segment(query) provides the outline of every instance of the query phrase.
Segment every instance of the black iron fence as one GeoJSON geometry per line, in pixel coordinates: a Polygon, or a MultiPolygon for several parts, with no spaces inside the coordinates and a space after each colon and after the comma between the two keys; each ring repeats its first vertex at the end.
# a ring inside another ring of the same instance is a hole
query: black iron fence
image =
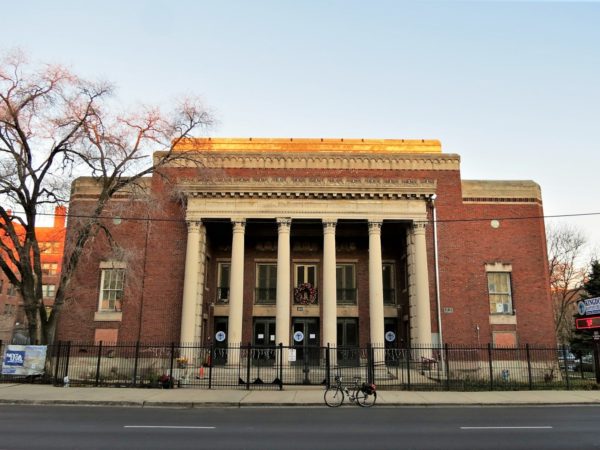
{"type": "MultiPolygon", "coordinates": [[[[216,344],[209,346],[177,344],[59,342],[47,347],[46,371],[43,376],[29,377],[0,375],[0,382],[37,382],[61,385],[68,381],[73,386],[173,387],[263,389],[281,389],[287,385],[328,385],[336,375],[341,375],[345,382],[353,383],[355,378],[376,383],[379,389],[402,390],[439,390],[458,391],[481,390],[588,389],[597,389],[597,359],[592,354],[574,355],[566,348],[525,346],[517,348],[471,347],[450,345],[391,348],[380,345],[361,347],[262,346],[246,345],[228,346],[216,344]]],[[[5,345],[0,340],[0,354],[4,355],[5,345]]]]}

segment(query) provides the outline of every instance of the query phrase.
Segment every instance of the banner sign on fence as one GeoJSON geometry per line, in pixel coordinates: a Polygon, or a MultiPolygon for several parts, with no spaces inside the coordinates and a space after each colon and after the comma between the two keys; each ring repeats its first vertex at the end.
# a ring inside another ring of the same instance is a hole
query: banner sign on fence
{"type": "Polygon", "coordinates": [[[21,345],[8,345],[2,361],[2,375],[20,375],[24,376],[35,375],[42,375],[44,371],[46,356],[47,346],[21,345]]]}

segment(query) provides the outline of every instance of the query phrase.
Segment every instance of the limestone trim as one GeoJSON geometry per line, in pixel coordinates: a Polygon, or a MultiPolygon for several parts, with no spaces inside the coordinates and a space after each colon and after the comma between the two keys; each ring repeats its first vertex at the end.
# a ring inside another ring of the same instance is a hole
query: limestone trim
{"type": "MultiPolygon", "coordinates": [[[[291,170],[295,169],[364,170],[394,170],[458,171],[460,167],[460,156],[455,154],[448,154],[364,153],[343,154],[334,152],[282,152],[254,153],[246,151],[234,152],[201,152],[168,162],[169,167],[201,167],[209,169],[237,168],[258,169],[282,169],[291,170]]],[[[154,161],[159,161],[165,154],[158,152],[154,154],[154,161]]]]}
{"type": "Polygon", "coordinates": [[[251,198],[320,199],[371,199],[375,198],[390,199],[428,199],[436,190],[437,180],[402,179],[358,178],[298,177],[229,177],[231,178],[183,179],[178,183],[178,188],[189,197],[196,198],[251,198]]]}
{"type": "Polygon", "coordinates": [[[462,180],[461,183],[463,201],[471,203],[496,203],[500,202],[513,203],[542,203],[541,188],[537,183],[529,180],[462,180]]]}

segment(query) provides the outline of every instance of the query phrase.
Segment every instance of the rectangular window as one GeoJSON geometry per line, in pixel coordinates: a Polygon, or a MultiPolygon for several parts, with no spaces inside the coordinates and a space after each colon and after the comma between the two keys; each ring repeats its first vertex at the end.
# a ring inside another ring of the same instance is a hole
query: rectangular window
{"type": "Polygon", "coordinates": [[[274,304],[276,301],[277,270],[277,264],[257,264],[256,277],[256,303],[261,304],[274,304]]]}
{"type": "Polygon", "coordinates": [[[511,283],[510,272],[487,272],[489,298],[490,304],[490,314],[512,314],[513,310],[512,304],[511,283]]]}
{"type": "Polygon", "coordinates": [[[229,262],[218,263],[217,274],[217,303],[221,303],[221,304],[229,302],[230,274],[230,270],[231,266],[229,262]]]}
{"type": "Polygon", "coordinates": [[[338,264],[336,267],[337,299],[337,304],[356,304],[357,294],[356,285],[355,268],[355,264],[338,264]]]}
{"type": "Polygon", "coordinates": [[[17,292],[17,290],[16,286],[11,283],[9,283],[7,289],[7,296],[15,296],[17,292]]]}
{"type": "Polygon", "coordinates": [[[313,264],[308,265],[306,264],[296,264],[296,286],[308,283],[313,287],[317,287],[317,266],[313,264]]]}
{"type": "Polygon", "coordinates": [[[42,274],[47,275],[57,275],[58,265],[57,263],[42,263],[42,274]]]}
{"type": "Polygon", "coordinates": [[[395,265],[391,263],[384,263],[382,267],[383,283],[383,297],[385,305],[396,305],[395,273],[395,265]]]}
{"type": "Polygon", "coordinates": [[[125,269],[102,269],[101,280],[101,286],[99,308],[100,311],[120,311],[124,294],[124,285],[125,269]]]}
{"type": "Polygon", "coordinates": [[[43,297],[46,298],[53,298],[55,294],[55,285],[48,285],[44,284],[43,286],[42,284],[42,289],[43,297]]]}

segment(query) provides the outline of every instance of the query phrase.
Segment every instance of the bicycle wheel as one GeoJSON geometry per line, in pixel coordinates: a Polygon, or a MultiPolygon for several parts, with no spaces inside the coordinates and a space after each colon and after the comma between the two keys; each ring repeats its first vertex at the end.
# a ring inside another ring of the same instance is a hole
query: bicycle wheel
{"type": "Polygon", "coordinates": [[[363,390],[358,390],[356,393],[356,402],[362,407],[369,407],[373,406],[376,402],[377,397],[377,393],[373,391],[373,394],[368,394],[362,391],[363,390]]]}
{"type": "Polygon", "coordinates": [[[330,407],[338,407],[343,403],[344,399],[344,394],[341,389],[332,387],[326,390],[324,394],[324,399],[326,404],[330,407]]]}

